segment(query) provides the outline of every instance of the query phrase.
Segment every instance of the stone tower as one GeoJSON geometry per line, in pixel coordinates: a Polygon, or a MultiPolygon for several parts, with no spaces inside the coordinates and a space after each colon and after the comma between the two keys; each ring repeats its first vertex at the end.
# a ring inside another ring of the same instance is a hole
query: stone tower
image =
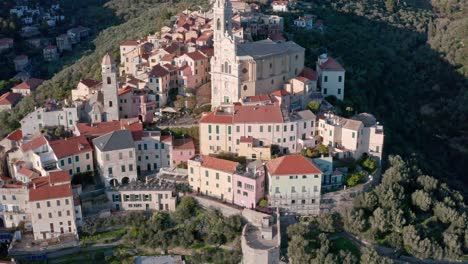
{"type": "Polygon", "coordinates": [[[215,0],[213,6],[214,44],[214,56],[211,61],[211,84],[212,98],[211,102],[213,108],[225,103],[237,102],[239,99],[239,92],[238,67],[236,60],[236,45],[232,30],[232,6],[230,0],[215,0]]]}
{"type": "Polygon", "coordinates": [[[115,64],[112,59],[108,53],[102,58],[102,89],[103,97],[104,115],[103,120],[108,121],[119,120],[118,90],[117,75],[115,64]]]}

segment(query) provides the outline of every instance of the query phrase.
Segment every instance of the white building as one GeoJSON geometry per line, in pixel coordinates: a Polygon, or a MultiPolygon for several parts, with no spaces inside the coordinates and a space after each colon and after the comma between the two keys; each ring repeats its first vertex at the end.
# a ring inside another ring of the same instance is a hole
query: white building
{"type": "Polygon", "coordinates": [[[286,12],[290,9],[288,9],[289,2],[286,0],[276,0],[271,3],[272,8],[274,12],[286,12]]]}
{"type": "Polygon", "coordinates": [[[330,57],[329,58],[327,54],[323,54],[318,57],[318,60],[316,65],[316,69],[318,76],[318,81],[321,92],[325,97],[331,95],[336,97],[337,99],[342,100],[344,99],[344,93],[345,85],[344,87],[345,79],[345,70],[334,58],[330,57]]]}
{"type": "Polygon", "coordinates": [[[136,181],[137,177],[137,166],[135,148],[135,144],[130,131],[126,130],[118,130],[103,135],[92,140],[95,148],[96,162],[98,171],[102,179],[106,186],[129,183],[131,181],[136,181]]]}
{"type": "Polygon", "coordinates": [[[270,207],[278,207],[288,211],[306,215],[318,215],[320,211],[320,199],[321,191],[322,171],[315,166],[313,162],[301,155],[286,155],[267,162],[266,165],[268,181],[268,199],[270,207]]]}

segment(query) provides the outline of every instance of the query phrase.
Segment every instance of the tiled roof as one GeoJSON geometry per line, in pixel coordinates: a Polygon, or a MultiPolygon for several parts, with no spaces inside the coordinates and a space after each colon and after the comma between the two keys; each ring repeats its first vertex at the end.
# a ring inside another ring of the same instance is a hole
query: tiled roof
{"type": "Polygon", "coordinates": [[[120,121],[116,121],[104,122],[96,123],[91,125],[86,123],[79,123],[75,126],[81,135],[93,137],[100,136],[110,132],[119,130],[124,129],[129,129],[132,133],[141,132],[143,129],[143,125],[135,120],[129,120],[121,119],[120,121]]]}
{"type": "Polygon", "coordinates": [[[254,138],[250,137],[241,136],[240,138],[240,142],[243,143],[253,143],[253,139],[254,138]]]}
{"type": "Polygon", "coordinates": [[[41,135],[41,136],[35,138],[28,142],[23,144],[21,147],[22,151],[34,150],[48,143],[45,137],[41,135]]]}
{"type": "Polygon", "coordinates": [[[201,47],[199,50],[207,56],[209,57],[213,57],[214,55],[214,48],[206,47],[201,47]]]}
{"type": "Polygon", "coordinates": [[[194,60],[201,60],[206,59],[206,56],[200,52],[199,51],[195,51],[195,52],[186,53],[187,56],[194,60]]]}
{"type": "Polygon", "coordinates": [[[211,112],[207,113],[203,113],[201,118],[199,122],[202,123],[219,123],[230,124],[233,122],[233,118],[232,114],[221,114],[214,112],[211,112]]]}
{"type": "Polygon", "coordinates": [[[45,81],[44,80],[35,78],[32,78],[19,84],[12,88],[13,89],[25,89],[33,91],[41,84],[45,81]]]}
{"type": "Polygon", "coordinates": [[[330,57],[328,57],[327,61],[321,64],[319,64],[319,67],[323,70],[340,71],[344,71],[344,69],[334,58],[330,57]]]}
{"type": "Polygon", "coordinates": [[[48,181],[53,184],[55,183],[59,183],[70,182],[70,176],[68,172],[69,171],[62,170],[60,171],[56,171],[50,172],[48,176],[45,176],[49,178],[48,181]]]}
{"type": "Polygon", "coordinates": [[[360,127],[362,123],[362,122],[358,120],[348,119],[343,118],[345,122],[344,121],[343,128],[344,128],[357,131],[360,127]]]}
{"type": "Polygon", "coordinates": [[[209,168],[220,171],[229,172],[231,173],[236,171],[236,167],[240,164],[239,163],[232,161],[217,158],[209,156],[201,156],[202,160],[202,163],[201,161],[203,167],[209,168]]]}
{"type": "Polygon", "coordinates": [[[195,149],[195,146],[193,140],[190,138],[185,138],[181,139],[175,139],[173,142],[173,148],[174,150],[189,149],[195,149]]]}
{"type": "Polygon", "coordinates": [[[89,79],[84,79],[80,80],[80,82],[81,83],[90,88],[95,86],[99,84],[100,82],[95,80],[89,79]]]}
{"type": "Polygon", "coordinates": [[[310,80],[317,80],[317,76],[318,78],[316,71],[310,68],[306,67],[305,66],[303,70],[300,74],[300,76],[304,77],[310,80]]]}
{"type": "Polygon", "coordinates": [[[277,90],[271,93],[271,95],[276,96],[284,96],[289,94],[289,92],[287,92],[287,91],[283,89],[278,89],[280,90],[277,90]]]}
{"type": "Polygon", "coordinates": [[[245,105],[241,106],[235,106],[234,109],[235,111],[233,119],[233,123],[283,123],[283,118],[282,114],[281,109],[278,105],[260,105],[258,106],[245,105]]]}
{"type": "Polygon", "coordinates": [[[0,96],[0,105],[13,105],[15,104],[20,100],[22,95],[18,93],[17,93],[8,92],[0,96]]]}
{"type": "Polygon", "coordinates": [[[120,46],[138,46],[139,42],[138,44],[138,41],[130,40],[126,41],[125,41],[120,44],[120,46]]]}
{"type": "MultiPolygon", "coordinates": [[[[73,195],[71,185],[70,183],[57,185],[49,185],[47,181],[42,180],[36,182],[36,188],[30,186],[29,193],[29,201],[37,201],[54,199],[61,198],[72,197],[73,195]]],[[[45,178],[43,177],[39,177],[38,179],[45,178]]]]}
{"type": "Polygon", "coordinates": [[[130,92],[134,89],[133,88],[129,86],[125,86],[125,87],[118,90],[118,95],[120,96],[130,92]]]}
{"type": "Polygon", "coordinates": [[[18,129],[14,131],[7,135],[6,138],[13,141],[20,141],[22,139],[23,135],[22,134],[22,130],[20,129],[18,129]]]}
{"type": "Polygon", "coordinates": [[[22,169],[18,170],[18,173],[23,175],[29,178],[34,177],[32,176],[38,175],[37,173],[27,168],[20,168],[22,169]]]}
{"type": "Polygon", "coordinates": [[[310,161],[303,156],[297,154],[295,155],[288,155],[284,156],[268,161],[266,165],[268,172],[273,175],[286,175],[309,174],[321,174],[322,172],[310,161]]]}
{"type": "Polygon", "coordinates": [[[149,75],[149,77],[162,77],[169,74],[169,71],[165,69],[165,68],[158,64],[152,68],[152,69],[149,75]]]}
{"type": "Polygon", "coordinates": [[[79,136],[77,137],[73,137],[48,142],[58,159],[82,153],[84,153],[92,151],[92,148],[87,139],[83,136],[79,136]]]}
{"type": "Polygon", "coordinates": [[[246,97],[245,103],[246,102],[256,102],[271,101],[271,99],[268,95],[264,94],[259,94],[261,95],[250,96],[246,97]]]}

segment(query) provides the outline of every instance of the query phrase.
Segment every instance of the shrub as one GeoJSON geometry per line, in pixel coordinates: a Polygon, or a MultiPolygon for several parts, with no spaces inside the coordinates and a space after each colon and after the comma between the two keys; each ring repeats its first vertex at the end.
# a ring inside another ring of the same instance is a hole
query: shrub
{"type": "Polygon", "coordinates": [[[367,157],[361,164],[361,166],[365,169],[370,172],[373,172],[377,167],[377,162],[375,160],[370,157],[367,157]]]}
{"type": "Polygon", "coordinates": [[[259,206],[262,207],[267,207],[268,205],[268,201],[266,199],[262,199],[261,201],[260,199],[259,206]]]}
{"type": "Polygon", "coordinates": [[[353,187],[357,185],[365,175],[365,172],[363,171],[358,171],[360,172],[353,173],[348,175],[347,182],[347,186],[349,187],[353,187]]]}
{"type": "Polygon", "coordinates": [[[312,102],[309,102],[307,106],[308,106],[308,109],[315,113],[320,109],[320,103],[314,101],[310,101],[312,102]]]}

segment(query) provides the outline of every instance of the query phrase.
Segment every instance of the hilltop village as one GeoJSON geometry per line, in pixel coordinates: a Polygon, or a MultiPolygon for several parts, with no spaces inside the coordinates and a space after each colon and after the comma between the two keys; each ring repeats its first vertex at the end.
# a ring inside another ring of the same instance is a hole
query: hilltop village
{"type": "MultiPolygon", "coordinates": [[[[51,99],[20,120],[21,128],[9,134],[1,142],[3,175],[0,188],[0,226],[7,228],[22,226],[33,234],[30,240],[38,242],[61,238],[77,243],[85,219],[96,212],[84,197],[100,189],[108,199],[98,207],[110,213],[125,211],[174,211],[181,196],[205,197],[212,202],[257,212],[269,208],[278,212],[317,217],[321,212],[323,195],[369,181],[381,162],[384,142],[384,128],[371,113],[354,113],[348,117],[337,115],[328,99],[343,100],[346,92],[345,67],[336,59],[325,53],[316,58],[314,67],[305,67],[305,49],[284,35],[284,21],[281,16],[263,14],[258,11],[258,5],[235,1],[216,0],[210,12],[184,10],[175,17],[173,27],[162,27],[159,32],[140,39],[126,41],[120,44],[118,59],[107,53],[102,58],[101,80],[82,79],[72,91],[69,99],[61,102],[51,99]],[[192,126],[199,130],[196,138],[186,134],[169,133],[164,129],[178,126],[170,123],[161,128],[158,121],[169,115],[177,115],[188,103],[203,99],[197,95],[203,88],[210,97],[202,104],[212,106],[196,117],[192,126]]],[[[16,86],[11,93],[0,97],[0,106],[8,109],[7,103],[32,93],[42,81],[32,79],[16,86]]],[[[275,240],[272,229],[280,227],[268,217],[266,222],[250,223],[245,232],[246,237],[260,231],[264,240],[275,240]]],[[[296,18],[293,25],[310,30],[324,30],[323,21],[315,21],[314,15],[296,18]]],[[[277,264],[276,253],[259,254],[256,247],[246,242],[244,254],[253,254],[277,264]]],[[[287,12],[288,1],[273,1],[273,11],[287,12]]],[[[279,250],[276,244],[266,251],[279,250]]]]}

